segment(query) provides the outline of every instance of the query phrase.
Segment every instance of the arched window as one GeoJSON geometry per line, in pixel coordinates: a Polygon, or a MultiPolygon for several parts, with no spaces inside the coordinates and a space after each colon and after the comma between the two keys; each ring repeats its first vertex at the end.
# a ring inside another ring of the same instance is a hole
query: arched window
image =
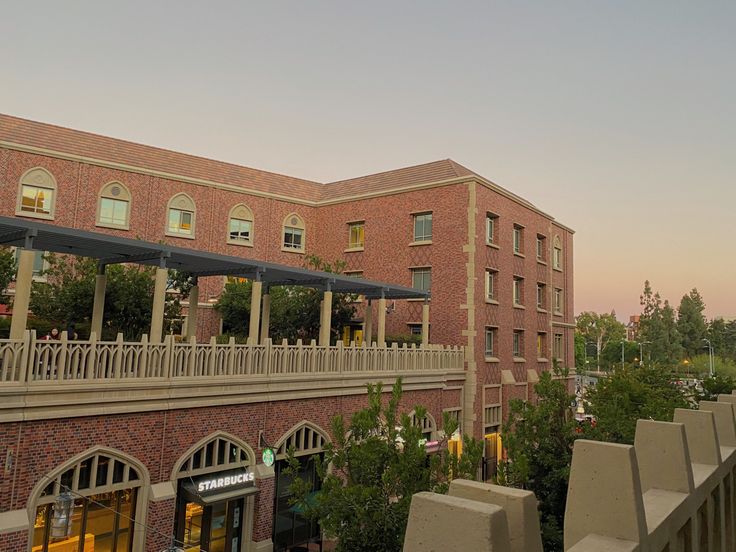
{"type": "Polygon", "coordinates": [[[421,429],[423,437],[429,441],[437,439],[437,426],[434,417],[427,411],[425,418],[418,418],[414,410],[408,414],[412,424],[412,425],[421,429]]]}
{"type": "Polygon", "coordinates": [[[205,439],[190,449],[177,464],[174,471],[174,478],[191,477],[211,472],[251,466],[255,464],[255,454],[249,446],[222,432],[217,433],[205,439]]]}
{"type": "Polygon", "coordinates": [[[303,252],[305,249],[305,224],[302,218],[297,213],[293,213],[286,216],[283,223],[283,235],[282,250],[294,252],[303,252]]]}
{"type": "Polygon", "coordinates": [[[129,222],[131,195],[127,187],[119,182],[111,182],[102,187],[98,200],[97,215],[97,226],[125,229],[129,229],[129,222]]]}
{"type": "Polygon", "coordinates": [[[309,456],[322,452],[324,445],[330,441],[328,434],[323,430],[317,426],[307,421],[302,421],[290,429],[275,445],[276,459],[285,459],[289,448],[293,448],[295,456],[309,456]]]}
{"type": "Polygon", "coordinates": [[[19,182],[18,197],[16,208],[16,215],[47,219],[54,219],[56,192],[57,194],[57,185],[55,180],[51,173],[40,167],[36,167],[25,172],[21,177],[19,182]]]}
{"type": "Polygon", "coordinates": [[[229,215],[228,230],[228,243],[238,245],[242,245],[253,246],[253,223],[254,219],[252,211],[245,204],[238,204],[232,208],[229,215]]]}
{"type": "Polygon", "coordinates": [[[553,268],[558,270],[562,270],[562,247],[560,238],[556,235],[553,242],[553,268]]]}
{"type": "Polygon", "coordinates": [[[142,549],[145,533],[142,529],[147,504],[146,497],[141,496],[148,483],[148,475],[142,464],[118,451],[97,446],[54,471],[41,482],[32,496],[31,506],[36,511],[32,537],[32,552],[52,552],[56,550],[81,550],[102,549],[114,552],[127,552],[142,549]],[[70,532],[65,535],[54,535],[51,526],[54,503],[62,493],[69,493],[72,499],[70,532]]]}
{"type": "Polygon", "coordinates": [[[195,206],[194,202],[190,196],[184,193],[180,193],[171,198],[168,204],[167,213],[167,221],[166,234],[172,236],[193,238],[195,231],[195,206]]]}

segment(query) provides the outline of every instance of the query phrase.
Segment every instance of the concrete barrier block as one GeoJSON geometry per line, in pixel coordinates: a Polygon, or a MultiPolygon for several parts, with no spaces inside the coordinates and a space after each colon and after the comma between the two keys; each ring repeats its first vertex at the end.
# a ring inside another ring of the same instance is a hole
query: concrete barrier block
{"type": "Polygon", "coordinates": [[[663,422],[639,419],[637,423],[634,446],[638,463],[642,493],[652,488],[685,493],[690,493],[694,491],[694,482],[692,468],[684,424],[678,423],[663,422]]]}
{"type": "Polygon", "coordinates": [[[485,552],[507,552],[510,548],[506,514],[502,508],[495,505],[457,497],[425,492],[414,494],[412,499],[404,544],[403,552],[443,552],[462,551],[485,552]]]}
{"type": "Polygon", "coordinates": [[[645,543],[647,528],[637,459],[633,446],[582,440],[575,441],[569,483],[564,529],[564,547],[567,551],[590,534],[637,543],[645,543]]]}
{"type": "Polygon", "coordinates": [[[716,430],[714,414],[710,411],[682,409],[677,408],[674,414],[674,422],[684,424],[690,456],[692,463],[712,465],[720,465],[721,459],[720,446],[716,430]]]}
{"type": "Polygon", "coordinates": [[[717,402],[713,401],[701,401],[699,407],[700,410],[713,412],[715,420],[716,429],[720,446],[732,447],[736,447],[736,420],[734,417],[734,403],[721,401],[717,402]]]}
{"type": "Polygon", "coordinates": [[[589,535],[572,547],[566,552],[638,552],[642,549],[637,543],[593,535],[589,535]]]}
{"type": "Polygon", "coordinates": [[[731,393],[733,394],[719,394],[718,397],[718,402],[727,402],[736,403],[736,394],[731,393]]]}
{"type": "Polygon", "coordinates": [[[499,506],[505,511],[507,518],[511,552],[542,552],[542,547],[537,500],[533,493],[529,491],[461,479],[455,479],[450,484],[449,495],[499,506]]]}

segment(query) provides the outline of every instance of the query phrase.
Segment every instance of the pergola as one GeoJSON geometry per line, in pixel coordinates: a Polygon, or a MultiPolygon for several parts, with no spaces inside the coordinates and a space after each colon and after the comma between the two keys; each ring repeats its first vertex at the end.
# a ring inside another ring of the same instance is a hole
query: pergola
{"type": "MultiPolygon", "coordinates": [[[[385,344],[386,299],[425,299],[422,316],[422,342],[427,345],[429,318],[428,292],[412,288],[325,272],[308,270],[252,259],[231,256],[59,226],[18,218],[0,217],[0,245],[20,247],[10,338],[20,340],[26,328],[33,270],[34,250],[94,258],[98,261],[91,329],[99,337],[102,327],[106,280],[105,267],[112,264],[129,263],[156,267],[150,338],[153,343],[162,340],[165,296],[169,268],[190,274],[195,280],[189,298],[189,321],[187,325],[187,339],[195,336],[199,290],[197,283],[197,277],[230,275],[252,279],[252,291],[249,336],[249,342],[258,343],[268,338],[270,307],[269,287],[285,285],[310,287],[323,290],[319,345],[329,345],[333,293],[353,293],[365,296],[370,306],[372,299],[378,299],[378,314],[377,341],[380,346],[385,344]]],[[[370,343],[372,336],[372,310],[368,307],[365,318],[365,339],[370,343]]]]}

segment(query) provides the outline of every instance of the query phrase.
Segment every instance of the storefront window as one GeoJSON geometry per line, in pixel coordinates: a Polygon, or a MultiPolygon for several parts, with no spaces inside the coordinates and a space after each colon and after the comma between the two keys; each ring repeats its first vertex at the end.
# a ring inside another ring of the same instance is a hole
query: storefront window
{"type": "MultiPolygon", "coordinates": [[[[289,504],[291,496],[290,487],[293,478],[285,473],[288,464],[287,460],[279,460],[275,465],[276,478],[274,528],[273,540],[275,552],[285,551],[296,545],[302,545],[313,542],[319,542],[321,533],[319,525],[316,521],[307,519],[300,508],[289,504]]],[[[314,494],[321,489],[321,482],[317,474],[315,462],[313,456],[303,456],[299,458],[300,464],[297,476],[311,484],[314,494]]]]}

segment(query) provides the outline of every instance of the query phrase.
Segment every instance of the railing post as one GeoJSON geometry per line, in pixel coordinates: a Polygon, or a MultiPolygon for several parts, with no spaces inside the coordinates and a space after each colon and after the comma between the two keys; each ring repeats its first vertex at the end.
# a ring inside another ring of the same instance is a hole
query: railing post
{"type": "MultiPolygon", "coordinates": [[[[189,357],[187,360],[187,375],[191,377],[197,373],[197,351],[196,349],[197,345],[196,336],[192,336],[189,341],[189,345],[188,352],[189,357]]],[[[203,371],[204,373],[204,366],[203,371]]]]}
{"type": "Polygon", "coordinates": [[[30,383],[35,377],[35,372],[34,368],[36,365],[36,344],[37,338],[35,330],[30,330],[29,335],[29,348],[27,358],[27,366],[26,381],[30,383]]]}
{"type": "Polygon", "coordinates": [[[122,362],[123,352],[123,334],[118,332],[116,340],[114,363],[114,379],[120,379],[121,377],[122,362]]]}
{"type": "Polygon", "coordinates": [[[338,340],[336,344],[336,356],[337,354],[336,363],[336,372],[341,373],[343,372],[343,365],[345,358],[344,345],[342,340],[338,340]]]}
{"type": "MultiPolygon", "coordinates": [[[[25,382],[31,369],[29,358],[32,358],[30,347],[31,345],[31,333],[29,330],[25,330],[23,336],[23,341],[21,345],[20,358],[14,357],[14,360],[18,368],[18,372],[17,379],[19,383],[25,382]]],[[[15,373],[12,379],[15,380],[15,373]]]]}
{"type": "Polygon", "coordinates": [[[399,370],[399,364],[398,343],[394,341],[391,346],[391,352],[387,355],[389,356],[390,368],[391,371],[396,372],[399,370]]]}
{"type": "Polygon", "coordinates": [[[214,376],[216,371],[217,349],[217,341],[215,336],[212,336],[210,340],[210,344],[208,364],[208,373],[210,376],[214,376]]]}
{"type": "Polygon", "coordinates": [[[227,375],[232,375],[234,372],[234,368],[236,356],[236,346],[235,339],[232,335],[229,339],[228,346],[227,371],[227,375]]]}
{"type": "Polygon", "coordinates": [[[94,331],[90,333],[89,344],[89,353],[87,356],[87,362],[83,372],[83,378],[86,380],[92,379],[92,375],[97,359],[97,335],[94,331]]]}
{"type": "Polygon", "coordinates": [[[139,361],[138,376],[142,378],[146,377],[150,360],[149,355],[150,351],[148,339],[148,334],[143,334],[141,338],[141,352],[139,356],[139,361]]]}
{"type": "Polygon", "coordinates": [[[58,353],[57,374],[56,374],[58,381],[63,381],[65,373],[66,368],[67,356],[67,352],[68,344],[67,346],[68,337],[67,333],[68,332],[64,331],[61,333],[60,346],[58,353]]]}
{"type": "Polygon", "coordinates": [[[162,365],[163,377],[166,379],[173,379],[173,369],[172,371],[173,363],[173,339],[171,339],[171,336],[165,336],[163,341],[165,349],[163,366],[162,365]]]}
{"type": "Polygon", "coordinates": [[[263,372],[265,376],[270,376],[274,353],[272,339],[267,337],[263,342],[265,347],[264,354],[264,370],[263,372]]]}

